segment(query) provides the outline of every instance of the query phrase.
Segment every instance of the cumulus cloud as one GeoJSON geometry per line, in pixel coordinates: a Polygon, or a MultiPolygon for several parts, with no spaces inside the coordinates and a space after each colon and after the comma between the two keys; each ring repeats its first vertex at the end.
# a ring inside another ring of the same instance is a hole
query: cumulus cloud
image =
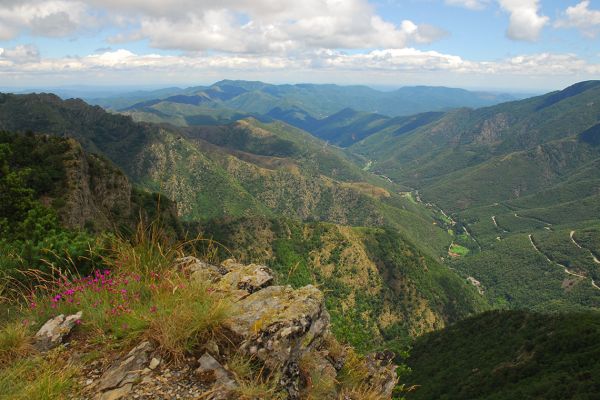
{"type": "Polygon", "coordinates": [[[85,4],[77,1],[61,0],[52,0],[48,1],[38,0],[27,0],[23,1],[0,1],[0,40],[8,40],[14,38],[24,31],[29,32],[35,35],[51,37],[60,37],[70,35],[82,26],[90,26],[94,24],[95,17],[89,13],[85,4]]]}
{"type": "Polygon", "coordinates": [[[40,60],[40,56],[39,51],[37,47],[33,45],[20,45],[15,47],[6,49],[0,47],[0,62],[2,62],[6,65],[22,64],[29,63],[29,64],[38,62],[40,60]]]}
{"type": "Polygon", "coordinates": [[[556,27],[565,28],[569,28],[571,27],[579,29],[586,37],[595,38],[600,30],[600,10],[593,10],[589,8],[591,1],[585,0],[578,4],[567,8],[562,19],[558,20],[555,24],[556,27]]]}
{"type": "Polygon", "coordinates": [[[319,50],[308,52],[293,58],[285,56],[235,55],[192,55],[170,56],[151,54],[140,55],[124,49],[112,50],[81,57],[72,57],[40,59],[35,49],[21,46],[13,49],[5,49],[0,52],[0,75],[15,74],[54,74],[67,73],[71,74],[95,72],[103,73],[130,71],[137,73],[148,72],[186,74],[218,71],[221,75],[233,71],[250,71],[257,70],[269,73],[279,71],[291,72],[295,71],[332,72],[353,72],[360,76],[367,74],[406,72],[424,74],[431,72],[445,72],[467,76],[477,74],[487,75],[492,74],[531,76],[551,76],[555,75],[570,76],[577,74],[600,74],[600,64],[591,64],[573,54],[558,54],[544,53],[518,56],[498,61],[469,61],[458,56],[432,51],[423,51],[413,48],[375,50],[367,52],[349,54],[338,50],[319,50]]]}
{"type": "Polygon", "coordinates": [[[509,38],[514,40],[533,41],[537,40],[543,27],[549,22],[549,18],[539,14],[540,8],[539,0],[499,0],[500,7],[510,14],[510,21],[508,29],[506,33],[509,38]]]}
{"type": "Polygon", "coordinates": [[[176,49],[186,51],[205,51],[209,50],[236,53],[281,53],[322,48],[341,48],[345,49],[401,47],[414,43],[429,43],[445,36],[446,32],[429,25],[419,25],[407,20],[398,25],[388,22],[378,15],[368,0],[307,0],[291,2],[284,2],[277,0],[223,0],[218,2],[206,0],[35,0],[13,1],[0,1],[0,39],[11,39],[24,30],[42,36],[66,36],[79,29],[101,22],[126,29],[107,39],[111,43],[120,43],[133,40],[148,39],[153,47],[163,49],[176,49]]]}

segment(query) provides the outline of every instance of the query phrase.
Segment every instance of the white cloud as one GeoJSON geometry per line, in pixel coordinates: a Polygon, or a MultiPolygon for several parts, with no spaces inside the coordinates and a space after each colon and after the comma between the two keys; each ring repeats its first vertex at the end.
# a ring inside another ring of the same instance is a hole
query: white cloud
{"type": "Polygon", "coordinates": [[[475,10],[479,10],[485,8],[489,2],[489,0],[445,0],[445,3],[449,5],[464,7],[465,8],[475,10]]]}
{"type": "Polygon", "coordinates": [[[377,15],[373,6],[366,0],[307,0],[290,2],[275,0],[224,0],[217,2],[210,0],[39,0],[9,1],[0,1],[0,39],[12,39],[24,31],[43,36],[65,36],[82,29],[102,23],[121,28],[108,42],[116,43],[147,38],[155,48],[189,51],[218,51],[236,53],[279,53],[300,51],[325,47],[350,49],[400,47],[413,43],[429,43],[445,36],[445,32],[430,25],[418,25],[409,20],[397,25],[389,22],[377,15]]]}
{"type": "Polygon", "coordinates": [[[28,31],[35,35],[51,37],[61,37],[69,35],[81,27],[85,26],[89,27],[95,24],[95,17],[89,13],[84,3],[78,1],[60,0],[43,1],[39,0],[28,0],[24,1],[0,1],[0,40],[8,40],[14,38],[24,31],[28,31]]]}
{"type": "Polygon", "coordinates": [[[411,48],[376,50],[354,54],[350,54],[340,51],[325,49],[303,53],[295,58],[284,56],[232,55],[194,55],[168,56],[153,54],[139,55],[125,49],[113,50],[81,57],[72,57],[41,59],[34,48],[27,48],[21,46],[14,49],[7,49],[0,51],[0,74],[55,73],[78,73],[94,71],[105,73],[113,71],[148,71],[182,73],[186,74],[204,71],[219,70],[223,75],[232,70],[243,71],[258,70],[273,71],[354,71],[359,74],[406,72],[424,73],[440,71],[469,75],[474,74],[507,74],[533,76],[554,75],[566,75],[583,73],[596,74],[600,73],[600,65],[588,63],[572,54],[558,54],[544,53],[518,56],[499,61],[469,61],[458,56],[432,51],[423,51],[411,48]]]}
{"type": "Polygon", "coordinates": [[[565,28],[573,27],[578,29],[586,36],[592,38],[596,37],[596,36],[600,30],[600,10],[595,10],[589,9],[590,1],[584,0],[578,4],[567,8],[565,12],[565,18],[558,20],[555,24],[556,27],[567,27],[565,28]]]}
{"type": "Polygon", "coordinates": [[[501,7],[510,14],[510,20],[509,27],[507,31],[507,35],[510,39],[526,41],[536,41],[538,38],[543,27],[549,22],[549,18],[545,16],[539,15],[540,7],[539,0],[498,0],[501,7]]]}
{"type": "Polygon", "coordinates": [[[28,64],[39,62],[40,58],[39,50],[36,46],[32,45],[20,45],[15,47],[5,49],[0,47],[0,62],[4,62],[5,65],[14,64],[21,64],[30,63],[28,64]]]}

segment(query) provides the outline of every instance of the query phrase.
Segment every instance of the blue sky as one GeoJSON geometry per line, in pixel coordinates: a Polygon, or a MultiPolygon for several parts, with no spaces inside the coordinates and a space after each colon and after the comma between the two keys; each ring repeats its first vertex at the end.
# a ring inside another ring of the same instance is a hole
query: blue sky
{"type": "Polygon", "coordinates": [[[419,84],[507,90],[538,91],[558,89],[580,80],[600,78],[600,0],[314,0],[292,1],[270,0],[90,0],[5,0],[0,3],[0,87],[17,87],[79,85],[142,85],[146,86],[206,84],[223,78],[256,79],[272,82],[322,82],[400,86],[419,84]]]}

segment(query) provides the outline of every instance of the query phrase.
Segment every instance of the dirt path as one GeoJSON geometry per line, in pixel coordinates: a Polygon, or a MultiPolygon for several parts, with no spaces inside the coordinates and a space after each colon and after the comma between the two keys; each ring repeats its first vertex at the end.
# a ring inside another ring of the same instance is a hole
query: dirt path
{"type": "Polygon", "coordinates": [[[573,229],[570,233],[570,239],[573,243],[576,246],[580,249],[582,249],[582,246],[577,243],[574,239],[574,235],[576,231],[574,230],[573,229]]]}
{"type": "Polygon", "coordinates": [[[509,233],[511,232],[498,224],[497,218],[494,214],[494,216],[492,216],[492,220],[496,228],[500,230],[504,233],[509,233]]]}
{"type": "MultiPolygon", "coordinates": [[[[575,230],[574,230],[570,232],[570,238],[573,243],[580,249],[584,249],[574,238],[575,230]]],[[[586,250],[588,250],[593,260],[596,264],[600,264],[600,260],[596,257],[592,251],[586,248],[585,249],[586,250]]]]}
{"type": "MultiPolygon", "coordinates": [[[[537,247],[533,240],[533,235],[529,233],[529,240],[534,249],[546,259],[549,263],[558,265],[559,266],[563,269],[566,274],[584,279],[587,279],[587,277],[583,275],[575,273],[571,271],[564,265],[553,261],[544,253],[537,247]]],[[[600,287],[597,286],[593,280],[592,281],[592,286],[600,291],[600,287]]]]}
{"type": "Polygon", "coordinates": [[[463,227],[463,229],[466,234],[476,243],[480,251],[482,250],[481,246],[479,242],[471,233],[464,224],[463,227]]]}

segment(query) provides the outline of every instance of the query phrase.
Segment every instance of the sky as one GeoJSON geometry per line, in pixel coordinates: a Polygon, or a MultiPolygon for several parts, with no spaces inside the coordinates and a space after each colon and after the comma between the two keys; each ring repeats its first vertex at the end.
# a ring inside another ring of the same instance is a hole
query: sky
{"type": "Polygon", "coordinates": [[[582,80],[600,79],[600,0],[208,0],[0,0],[0,87],[54,87],[68,85],[106,86],[191,86],[211,83],[223,79],[260,80],[275,83],[317,83],[362,84],[394,87],[418,85],[429,85],[526,92],[556,90],[582,80]]]}

